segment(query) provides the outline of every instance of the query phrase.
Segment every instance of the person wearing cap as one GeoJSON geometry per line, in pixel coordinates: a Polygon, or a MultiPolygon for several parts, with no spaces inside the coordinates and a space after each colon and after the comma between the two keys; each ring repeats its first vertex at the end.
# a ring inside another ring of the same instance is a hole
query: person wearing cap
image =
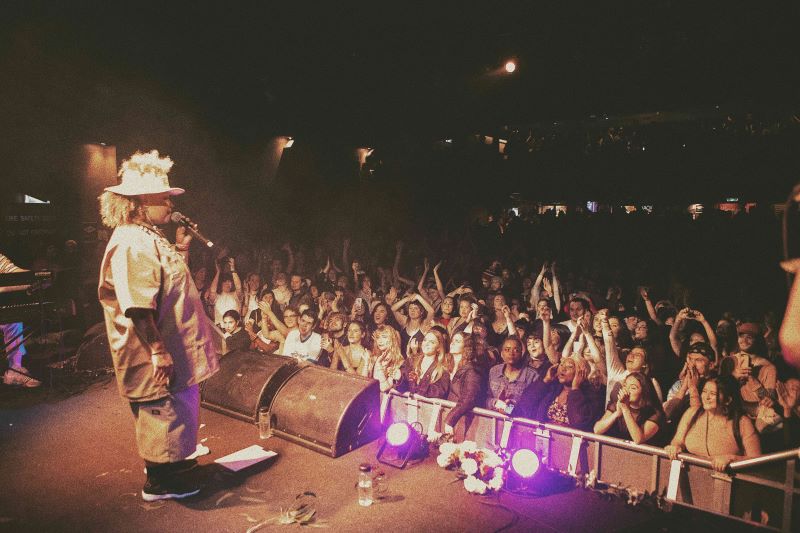
{"type": "Polygon", "coordinates": [[[174,163],[154,150],[148,153],[138,152],[122,163],[119,174],[121,181],[118,185],[106,188],[99,198],[101,219],[113,231],[102,259],[98,287],[119,393],[128,401],[135,420],[135,433],[138,453],[145,462],[147,479],[141,494],[145,501],[184,498],[198,493],[200,489],[194,474],[195,461],[186,459],[196,450],[199,406],[199,384],[217,371],[219,366],[212,338],[212,326],[203,309],[203,304],[188,267],[188,252],[191,236],[182,226],[177,229],[175,244],[169,242],[159,226],[169,222],[172,209],[171,197],[183,193],[183,189],[170,187],[167,174],[174,163]]]}
{"type": "Polygon", "coordinates": [[[729,357],[731,364],[725,366],[731,368],[731,375],[738,380],[741,387],[740,393],[744,410],[752,419],[756,419],[761,406],[772,408],[774,402],[777,398],[776,388],[777,376],[777,369],[769,360],[764,357],[766,353],[766,346],[759,324],[752,322],[743,322],[737,328],[739,351],[729,357]]]}
{"type": "Polygon", "coordinates": [[[677,381],[672,386],[668,392],[666,400],[663,406],[668,419],[677,421],[689,407],[699,408],[701,404],[700,391],[702,384],[711,374],[711,363],[714,359],[715,353],[710,345],[704,342],[695,342],[689,346],[686,356],[686,361],[677,381]]]}

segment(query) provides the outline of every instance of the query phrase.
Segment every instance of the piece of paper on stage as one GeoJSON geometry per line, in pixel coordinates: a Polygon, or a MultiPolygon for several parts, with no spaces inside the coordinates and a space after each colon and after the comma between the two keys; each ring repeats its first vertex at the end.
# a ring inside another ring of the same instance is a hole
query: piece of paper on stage
{"type": "Polygon", "coordinates": [[[264,450],[260,445],[253,445],[217,459],[214,462],[221,465],[229,470],[236,472],[245,468],[277,455],[277,453],[271,450],[264,450]]]}

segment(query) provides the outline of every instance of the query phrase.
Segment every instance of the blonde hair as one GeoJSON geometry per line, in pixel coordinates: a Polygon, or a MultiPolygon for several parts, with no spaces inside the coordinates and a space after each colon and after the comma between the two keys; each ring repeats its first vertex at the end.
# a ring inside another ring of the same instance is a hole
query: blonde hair
{"type": "Polygon", "coordinates": [[[383,324],[378,326],[372,336],[373,340],[373,347],[372,351],[373,357],[376,359],[382,355],[375,341],[379,335],[386,334],[390,337],[390,346],[387,351],[390,357],[389,369],[389,373],[393,373],[395,369],[400,368],[404,361],[401,350],[400,336],[396,329],[388,325],[383,324]]]}
{"type": "Polygon", "coordinates": [[[102,223],[109,228],[113,229],[121,225],[132,223],[140,213],[142,205],[138,197],[132,196],[125,196],[109,191],[104,191],[98,198],[100,205],[100,212],[102,223]]]}

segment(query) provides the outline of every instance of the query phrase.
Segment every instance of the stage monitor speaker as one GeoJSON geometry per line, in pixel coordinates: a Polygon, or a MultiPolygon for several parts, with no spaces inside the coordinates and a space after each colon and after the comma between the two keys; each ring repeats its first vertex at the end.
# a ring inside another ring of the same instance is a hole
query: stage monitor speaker
{"type": "Polygon", "coordinates": [[[235,350],[220,358],[220,370],[203,383],[201,394],[201,406],[244,421],[256,422],[259,407],[270,405],[278,389],[293,375],[301,369],[294,358],[262,354],[256,351],[246,350],[235,350]]]}
{"type": "Polygon", "coordinates": [[[312,365],[303,368],[289,379],[278,392],[272,403],[271,410],[275,435],[331,457],[337,457],[377,438],[381,434],[380,413],[380,389],[377,380],[312,365]]]}

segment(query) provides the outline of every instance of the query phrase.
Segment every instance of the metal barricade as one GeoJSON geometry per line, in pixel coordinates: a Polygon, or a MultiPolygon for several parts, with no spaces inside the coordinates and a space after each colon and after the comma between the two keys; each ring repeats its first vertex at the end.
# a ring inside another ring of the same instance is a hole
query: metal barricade
{"type": "MultiPolygon", "coordinates": [[[[767,528],[779,531],[796,531],[800,528],[800,502],[800,474],[796,474],[799,449],[795,449],[732,462],[727,473],[715,472],[709,459],[684,453],[679,454],[678,459],[672,462],[663,448],[521,418],[512,418],[490,410],[475,408],[461,419],[455,428],[456,441],[472,440],[480,447],[527,447],[534,450],[548,467],[576,477],[594,471],[597,481],[617,487],[658,494],[677,504],[752,523],[754,511],[768,517],[767,528]]],[[[442,430],[444,418],[455,404],[449,401],[392,392],[385,396],[385,423],[396,421],[419,422],[426,433],[442,430]]]]}

